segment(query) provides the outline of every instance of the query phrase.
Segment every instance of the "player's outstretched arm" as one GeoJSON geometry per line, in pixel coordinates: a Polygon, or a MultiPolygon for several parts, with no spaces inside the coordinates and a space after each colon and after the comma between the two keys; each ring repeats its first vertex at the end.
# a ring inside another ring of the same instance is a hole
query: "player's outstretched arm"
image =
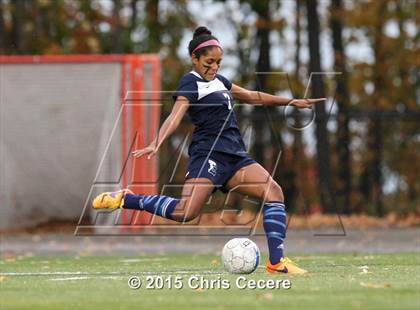
{"type": "Polygon", "coordinates": [[[299,108],[309,108],[315,103],[322,102],[326,100],[326,98],[306,99],[293,99],[285,97],[277,96],[262,92],[256,91],[251,91],[234,84],[232,84],[231,93],[234,99],[241,101],[245,103],[267,105],[293,105],[299,108]]]}
{"type": "Polygon", "coordinates": [[[189,106],[189,102],[187,98],[182,96],[178,96],[176,101],[170,114],[166,119],[162,125],[159,131],[158,135],[150,144],[150,145],[142,149],[136,150],[132,152],[134,157],[140,157],[144,155],[148,155],[148,159],[155,155],[163,142],[163,141],[173,133],[179,125],[189,106]]]}

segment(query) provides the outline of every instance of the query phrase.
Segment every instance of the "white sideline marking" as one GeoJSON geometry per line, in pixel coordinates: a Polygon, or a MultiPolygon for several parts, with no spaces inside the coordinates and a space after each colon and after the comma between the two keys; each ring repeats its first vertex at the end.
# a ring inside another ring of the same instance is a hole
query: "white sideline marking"
{"type": "Polygon", "coordinates": [[[106,276],[110,277],[114,276],[148,275],[173,275],[182,274],[201,275],[205,274],[212,275],[224,275],[228,273],[226,272],[215,271],[209,270],[202,270],[197,269],[193,270],[181,270],[165,271],[153,272],[145,271],[137,272],[139,271],[121,272],[99,272],[95,273],[87,272],[70,272],[66,271],[60,272],[0,272],[0,276],[100,276],[106,276]]]}
{"type": "Polygon", "coordinates": [[[58,275],[84,275],[88,273],[82,272],[69,272],[63,271],[65,272],[4,272],[0,273],[1,276],[30,276],[37,275],[41,276],[58,275]]]}
{"type": "MultiPolygon", "coordinates": [[[[51,281],[63,281],[80,280],[84,280],[89,279],[92,277],[88,277],[84,276],[85,277],[74,277],[64,278],[60,278],[48,279],[51,281]]],[[[101,276],[98,278],[105,279],[117,279],[122,278],[124,277],[118,276],[101,276]]]]}
{"type": "Polygon", "coordinates": [[[137,258],[135,259],[128,259],[120,260],[120,262],[128,263],[143,262],[163,261],[168,260],[168,258],[137,258]]]}
{"type": "Polygon", "coordinates": [[[85,280],[90,278],[88,277],[71,277],[69,278],[60,278],[48,279],[51,281],[62,281],[77,280],[85,280]]]}

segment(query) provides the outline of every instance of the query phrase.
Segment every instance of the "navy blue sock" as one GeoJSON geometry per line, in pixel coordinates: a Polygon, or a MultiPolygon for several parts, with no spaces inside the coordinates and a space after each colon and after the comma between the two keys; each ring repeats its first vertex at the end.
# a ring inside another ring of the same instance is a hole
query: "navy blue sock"
{"type": "Polygon", "coordinates": [[[167,196],[161,195],[142,195],[126,194],[124,198],[124,203],[123,208],[128,209],[140,210],[144,210],[150,213],[158,215],[165,218],[172,219],[172,214],[179,200],[167,196]]]}
{"type": "Polygon", "coordinates": [[[283,249],[284,251],[283,243],[286,236],[286,215],[285,206],[283,202],[269,202],[264,204],[263,211],[263,226],[266,234],[268,245],[269,253],[269,257],[270,263],[274,265],[280,262],[280,260],[283,256],[283,249]]]}

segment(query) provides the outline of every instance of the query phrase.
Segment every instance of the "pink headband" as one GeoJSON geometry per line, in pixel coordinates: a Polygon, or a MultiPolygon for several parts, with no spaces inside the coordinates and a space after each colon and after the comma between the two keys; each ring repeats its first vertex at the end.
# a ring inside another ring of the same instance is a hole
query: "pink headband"
{"type": "Polygon", "coordinates": [[[222,49],[222,48],[217,40],[213,39],[209,39],[211,40],[205,41],[203,42],[196,47],[192,52],[193,53],[199,49],[210,46],[216,46],[222,49]]]}

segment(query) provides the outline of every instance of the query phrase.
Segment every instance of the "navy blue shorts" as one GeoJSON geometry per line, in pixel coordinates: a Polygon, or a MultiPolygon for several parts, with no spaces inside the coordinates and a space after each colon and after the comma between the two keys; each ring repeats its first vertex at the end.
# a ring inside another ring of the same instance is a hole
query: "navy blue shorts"
{"type": "Polygon", "coordinates": [[[237,171],[243,167],[256,163],[254,160],[248,157],[244,157],[231,154],[216,152],[213,151],[210,155],[202,154],[195,154],[190,157],[187,170],[186,179],[197,178],[206,178],[212,181],[215,186],[214,192],[219,189],[226,194],[230,189],[226,188],[226,184],[229,180],[237,171]]]}

